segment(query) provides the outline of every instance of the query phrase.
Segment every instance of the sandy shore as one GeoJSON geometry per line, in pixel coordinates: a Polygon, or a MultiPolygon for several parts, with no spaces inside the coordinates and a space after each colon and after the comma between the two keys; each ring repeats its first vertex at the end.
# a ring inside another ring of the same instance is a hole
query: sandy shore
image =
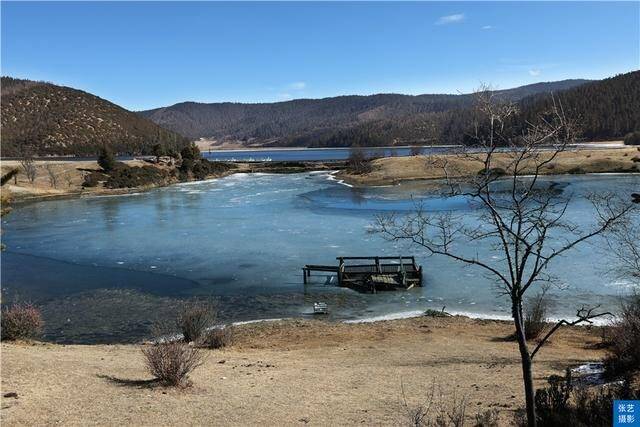
{"type": "MultiPolygon", "coordinates": [[[[391,157],[376,159],[371,162],[371,171],[367,173],[355,174],[346,170],[339,173],[335,176],[352,185],[364,186],[369,185],[388,185],[408,180],[433,179],[441,179],[445,177],[441,166],[445,159],[448,163],[448,169],[451,176],[463,176],[477,174],[482,168],[482,164],[478,161],[471,160],[457,155],[439,155],[400,157],[391,157]]],[[[640,150],[635,147],[607,149],[582,149],[563,152],[541,172],[548,175],[563,174],[604,173],[625,172],[640,172],[640,150]]],[[[507,168],[508,155],[501,153],[495,153],[494,167],[507,168]]]]}
{"type": "MultiPolygon", "coordinates": [[[[225,350],[208,350],[206,363],[192,375],[193,386],[182,391],[149,385],[139,345],[106,345],[2,344],[2,394],[16,392],[18,397],[2,397],[2,421],[4,425],[98,424],[103,425],[348,425],[406,425],[406,410],[402,404],[402,386],[410,407],[424,404],[434,383],[440,391],[436,400],[449,404],[453,395],[468,399],[467,413],[471,420],[477,412],[492,408],[498,409],[504,424],[511,420],[513,410],[522,404],[519,360],[516,344],[505,339],[513,330],[508,322],[462,318],[420,318],[363,324],[344,324],[315,321],[285,321],[237,326],[235,345],[225,350]]],[[[596,349],[599,339],[597,331],[584,328],[565,328],[539,354],[535,369],[536,382],[541,386],[549,374],[562,373],[567,366],[600,359],[603,353],[596,349]]]]}

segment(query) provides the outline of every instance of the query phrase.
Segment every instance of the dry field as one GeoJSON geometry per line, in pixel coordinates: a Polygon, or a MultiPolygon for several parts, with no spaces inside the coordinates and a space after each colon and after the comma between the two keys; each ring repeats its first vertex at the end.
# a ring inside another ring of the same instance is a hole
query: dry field
{"type": "MultiPolygon", "coordinates": [[[[346,171],[340,172],[337,176],[351,184],[358,185],[384,185],[393,184],[406,180],[431,179],[440,179],[445,177],[442,168],[443,161],[447,160],[447,167],[451,176],[463,176],[477,174],[482,168],[481,162],[455,155],[434,155],[430,156],[392,157],[377,159],[371,162],[372,169],[369,173],[355,174],[346,171]]],[[[588,150],[584,149],[563,152],[542,171],[543,174],[593,173],[625,172],[632,171],[640,172],[640,149],[633,147],[627,148],[605,149],[588,150]]],[[[493,167],[500,167],[506,170],[509,159],[508,154],[496,153],[494,159],[493,167]]]]}
{"type": "MultiPolygon", "coordinates": [[[[84,176],[93,170],[101,170],[96,161],[38,160],[34,162],[36,169],[36,174],[34,182],[30,182],[24,172],[20,172],[16,177],[3,187],[2,191],[8,191],[14,200],[33,198],[41,198],[98,193],[103,189],[93,188],[82,189],[82,184],[84,180],[84,176]],[[53,180],[51,174],[55,176],[53,180]]],[[[2,160],[0,169],[3,175],[12,169],[17,168],[22,171],[20,161],[10,160],[2,160]]],[[[131,166],[143,166],[144,162],[137,160],[130,160],[123,162],[131,166]]],[[[110,190],[110,193],[123,192],[110,190]]]]}
{"type": "MultiPolygon", "coordinates": [[[[439,391],[436,400],[448,405],[454,396],[467,399],[467,413],[471,420],[477,412],[490,408],[499,410],[502,423],[509,424],[514,409],[522,404],[519,361],[516,343],[505,339],[513,331],[509,323],[461,318],[423,318],[363,324],[344,324],[315,321],[287,321],[239,326],[233,347],[223,350],[207,350],[207,362],[192,374],[192,386],[183,390],[166,388],[149,384],[139,345],[106,345],[2,344],[2,393],[17,392],[17,397],[2,397],[2,425],[260,425],[407,425],[406,410],[402,403],[402,386],[409,406],[423,404],[435,383],[439,391]]],[[[595,349],[599,340],[597,332],[581,328],[562,329],[539,354],[535,369],[536,382],[541,386],[549,374],[562,373],[566,366],[600,359],[603,352],[595,349]]]]}

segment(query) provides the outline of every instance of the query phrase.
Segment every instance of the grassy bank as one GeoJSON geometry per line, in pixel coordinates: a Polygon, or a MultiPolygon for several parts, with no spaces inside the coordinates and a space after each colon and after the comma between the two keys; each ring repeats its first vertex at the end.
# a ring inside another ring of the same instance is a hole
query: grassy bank
{"type": "MultiPolygon", "coordinates": [[[[402,387],[408,404],[414,407],[425,403],[430,389],[436,384],[441,391],[437,404],[450,404],[453,395],[467,398],[467,415],[471,419],[481,410],[496,408],[505,422],[511,420],[513,410],[522,405],[521,375],[517,345],[508,339],[514,327],[506,322],[470,319],[463,317],[441,318],[420,318],[364,324],[340,324],[316,321],[286,321],[238,326],[233,346],[222,350],[207,350],[206,362],[191,375],[192,387],[180,390],[153,385],[145,369],[139,345],[108,345],[2,344],[2,394],[16,392],[18,397],[2,397],[2,421],[8,425],[79,424],[187,425],[192,424],[247,425],[328,425],[390,425],[407,424],[406,409],[402,402],[402,387]]],[[[564,328],[540,354],[536,366],[536,383],[542,386],[548,374],[561,374],[567,366],[600,359],[603,351],[597,349],[600,339],[597,331],[584,328],[564,328]]]]}
{"type": "MultiPolygon", "coordinates": [[[[477,174],[483,167],[480,161],[451,154],[403,157],[389,157],[372,160],[367,171],[358,173],[347,170],[340,172],[337,176],[349,184],[362,186],[371,185],[387,185],[409,180],[432,179],[441,179],[445,177],[441,164],[446,161],[450,176],[465,176],[477,174]]],[[[541,172],[548,175],[563,174],[614,173],[640,172],[640,151],[635,147],[627,148],[587,150],[583,149],[563,152],[558,155],[556,159],[544,168],[541,172]]],[[[493,167],[499,167],[508,170],[509,156],[503,153],[495,153],[493,167]]],[[[529,173],[525,171],[520,173],[529,173]]]]}

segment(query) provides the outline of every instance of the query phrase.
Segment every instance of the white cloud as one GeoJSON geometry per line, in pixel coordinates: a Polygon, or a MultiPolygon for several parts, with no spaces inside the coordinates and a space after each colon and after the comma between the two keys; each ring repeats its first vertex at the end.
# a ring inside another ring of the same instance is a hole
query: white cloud
{"type": "Polygon", "coordinates": [[[304,90],[306,87],[306,83],[302,81],[297,81],[299,82],[294,82],[289,84],[288,87],[289,89],[294,90],[304,90]]]}
{"type": "Polygon", "coordinates": [[[294,97],[289,93],[280,93],[276,96],[281,99],[286,100],[292,99],[294,97]]]}
{"type": "Polygon", "coordinates": [[[490,30],[494,28],[492,25],[484,25],[486,26],[482,26],[481,29],[484,30],[490,30]]]}
{"type": "Polygon", "coordinates": [[[539,76],[541,74],[541,70],[539,69],[531,69],[527,72],[532,76],[539,76]]]}
{"type": "Polygon", "coordinates": [[[442,25],[458,23],[462,22],[465,18],[464,14],[451,14],[453,15],[448,15],[440,17],[435,23],[437,25],[442,25]]]}

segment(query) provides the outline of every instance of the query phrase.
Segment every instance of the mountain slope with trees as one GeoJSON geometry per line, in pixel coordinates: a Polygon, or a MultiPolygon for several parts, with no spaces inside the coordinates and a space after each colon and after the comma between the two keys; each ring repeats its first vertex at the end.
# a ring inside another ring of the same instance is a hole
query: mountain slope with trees
{"type": "MultiPolygon", "coordinates": [[[[581,125],[582,135],[585,139],[592,140],[622,139],[627,133],[640,130],[640,71],[635,71],[576,87],[559,93],[557,99],[561,101],[563,109],[567,115],[574,118],[581,125]]],[[[521,107],[524,118],[531,119],[533,115],[542,111],[549,110],[553,101],[549,96],[536,95],[522,100],[521,107]]]]}
{"type": "MultiPolygon", "coordinates": [[[[442,113],[471,106],[471,94],[453,95],[422,95],[378,94],[367,96],[344,96],[320,99],[303,99],[267,104],[214,103],[210,104],[190,102],[181,103],[168,107],[144,111],[139,113],[160,125],[194,139],[201,138],[236,141],[260,145],[329,146],[390,144],[395,140],[419,140],[424,131],[423,127],[443,120],[442,113]]],[[[560,82],[541,83],[500,91],[504,97],[515,101],[536,93],[563,90],[584,84],[588,80],[565,80],[560,82]]]]}
{"type": "Polygon", "coordinates": [[[1,82],[1,144],[2,156],[20,156],[26,151],[39,155],[84,155],[93,156],[105,145],[115,152],[122,154],[136,154],[151,153],[153,145],[160,144],[178,151],[187,144],[188,140],[177,133],[164,129],[149,120],[98,97],[83,91],[48,83],[2,77],[1,82]]]}

